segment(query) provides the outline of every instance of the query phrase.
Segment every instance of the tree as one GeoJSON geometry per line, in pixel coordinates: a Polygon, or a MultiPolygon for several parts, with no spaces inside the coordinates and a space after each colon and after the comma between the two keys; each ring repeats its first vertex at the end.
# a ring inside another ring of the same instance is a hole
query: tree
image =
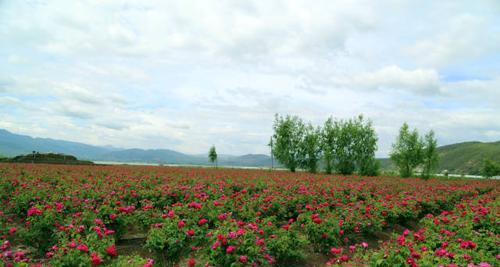
{"type": "Polygon", "coordinates": [[[439,157],[437,151],[437,141],[435,137],[434,131],[431,130],[425,135],[423,147],[423,161],[422,176],[424,179],[428,179],[433,171],[438,167],[439,157]]]}
{"type": "Polygon", "coordinates": [[[208,156],[211,163],[214,164],[215,162],[215,166],[217,169],[217,154],[215,146],[212,146],[209,150],[209,152],[208,156]]]}
{"type": "Polygon", "coordinates": [[[304,137],[305,127],[301,119],[296,116],[292,116],[288,115],[285,117],[276,114],[273,126],[274,133],[272,137],[274,141],[273,151],[272,152],[275,158],[282,164],[293,172],[295,172],[296,168],[300,165],[301,143],[304,137]]]}
{"type": "Polygon", "coordinates": [[[390,154],[391,159],[399,169],[400,177],[409,177],[413,175],[413,170],[423,162],[423,142],[419,138],[418,131],[415,129],[410,132],[408,124],[405,122],[400,129],[399,135],[396,141],[393,145],[392,150],[390,154]]]}
{"type": "Polygon", "coordinates": [[[359,115],[356,119],[353,120],[353,127],[352,131],[354,144],[354,151],[358,173],[362,175],[371,176],[377,176],[380,167],[379,163],[375,158],[375,152],[377,149],[377,144],[378,138],[370,120],[365,121],[363,116],[359,115]]]}
{"type": "Polygon", "coordinates": [[[351,174],[356,170],[363,175],[377,175],[379,164],[375,159],[375,152],[377,148],[377,137],[370,121],[365,121],[363,116],[359,115],[358,117],[346,120],[335,120],[332,118],[327,119],[324,125],[321,136],[324,159],[327,173],[331,173],[333,169],[343,174],[351,174]]]}
{"type": "Polygon", "coordinates": [[[323,128],[321,132],[321,147],[323,151],[323,159],[325,163],[325,170],[327,174],[331,174],[333,170],[334,164],[334,157],[339,130],[338,126],[330,116],[324,124],[323,128]]]}
{"type": "Polygon", "coordinates": [[[350,175],[355,171],[356,167],[355,140],[357,133],[354,125],[352,120],[341,120],[335,122],[338,133],[336,142],[334,148],[334,154],[336,158],[334,166],[336,170],[342,174],[346,175],[350,175]]]}
{"type": "Polygon", "coordinates": [[[500,161],[499,163],[495,163],[495,162],[489,159],[485,159],[487,160],[484,160],[482,168],[481,173],[483,177],[490,178],[497,175],[500,175],[500,161]]]}
{"type": "Polygon", "coordinates": [[[315,128],[310,124],[308,124],[304,131],[304,136],[302,141],[300,144],[300,151],[299,155],[300,165],[302,168],[306,169],[310,172],[315,173],[317,172],[318,164],[321,157],[321,151],[322,153],[321,144],[321,132],[320,128],[315,128]]]}

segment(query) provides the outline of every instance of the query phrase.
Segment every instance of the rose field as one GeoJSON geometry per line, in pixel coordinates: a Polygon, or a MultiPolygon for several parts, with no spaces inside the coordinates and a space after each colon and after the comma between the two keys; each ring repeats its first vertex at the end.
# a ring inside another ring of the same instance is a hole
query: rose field
{"type": "Polygon", "coordinates": [[[95,266],[338,266],[500,266],[500,235],[499,204],[500,180],[435,179],[425,180],[414,178],[343,176],[280,171],[178,167],[130,166],[80,166],[13,164],[0,164],[0,266],[95,266]]]}

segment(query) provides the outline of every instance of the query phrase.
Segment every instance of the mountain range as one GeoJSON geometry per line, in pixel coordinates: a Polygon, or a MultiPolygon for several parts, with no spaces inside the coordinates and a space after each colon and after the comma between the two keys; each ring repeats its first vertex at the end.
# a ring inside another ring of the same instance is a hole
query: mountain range
{"type": "MultiPolygon", "coordinates": [[[[36,151],[45,153],[49,152],[73,155],[79,159],[97,161],[140,163],[177,164],[210,165],[207,155],[191,155],[167,149],[125,149],[108,146],[96,146],[75,142],[45,138],[35,138],[25,135],[14,134],[6,130],[0,129],[0,155],[11,157],[36,151]]],[[[437,148],[440,159],[438,171],[447,170],[451,173],[460,174],[479,174],[484,160],[489,159],[500,162],[500,141],[495,142],[466,142],[442,146],[437,148]]],[[[218,165],[225,166],[271,167],[271,156],[260,154],[249,154],[240,156],[219,154],[218,159],[218,165]]],[[[380,159],[382,170],[395,170],[394,164],[388,159],[380,159]]]]}
{"type": "MultiPolygon", "coordinates": [[[[11,157],[23,154],[28,154],[37,151],[43,153],[62,153],[76,156],[79,159],[97,161],[122,162],[174,164],[211,165],[206,155],[191,155],[167,149],[125,149],[106,146],[96,146],[75,142],[45,138],[35,138],[25,135],[14,134],[6,130],[0,129],[0,154],[6,156],[11,157]]],[[[232,155],[218,154],[218,164],[222,166],[271,167],[271,157],[261,154],[249,154],[240,156],[232,155]]]]}

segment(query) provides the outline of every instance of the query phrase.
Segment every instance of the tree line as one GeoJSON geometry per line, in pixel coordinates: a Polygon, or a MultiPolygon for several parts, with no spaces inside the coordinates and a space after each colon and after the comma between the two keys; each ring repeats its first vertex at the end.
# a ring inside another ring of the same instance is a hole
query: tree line
{"type": "MultiPolygon", "coordinates": [[[[279,162],[293,172],[300,168],[313,173],[318,172],[322,167],[326,173],[335,172],[346,175],[357,173],[361,175],[374,176],[379,173],[379,163],[375,158],[378,138],[371,121],[366,119],[361,115],[348,119],[336,119],[332,117],[328,118],[321,127],[314,127],[310,122],[306,123],[298,116],[282,115],[276,114],[273,126],[273,134],[270,141],[271,153],[279,162]]],[[[437,166],[438,159],[436,138],[432,130],[423,137],[420,137],[416,129],[410,131],[408,124],[404,123],[400,130],[399,135],[393,145],[390,157],[398,168],[401,177],[411,177],[416,169],[420,170],[423,178],[428,178],[437,166]]]]}
{"type": "Polygon", "coordinates": [[[377,137],[370,120],[365,120],[362,114],[354,118],[345,120],[341,119],[328,118],[322,127],[315,127],[310,123],[304,123],[302,119],[296,116],[292,116],[288,115],[284,116],[276,114],[273,126],[274,133],[272,137],[272,154],[278,161],[293,172],[299,167],[315,174],[322,165],[327,173],[338,172],[342,174],[350,174],[357,172],[363,175],[376,175],[379,168],[378,163],[375,159],[375,152],[377,148],[377,137]]]}

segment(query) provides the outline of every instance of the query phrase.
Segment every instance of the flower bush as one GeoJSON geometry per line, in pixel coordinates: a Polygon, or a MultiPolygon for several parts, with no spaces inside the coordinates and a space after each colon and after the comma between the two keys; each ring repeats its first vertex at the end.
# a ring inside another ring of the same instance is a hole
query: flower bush
{"type": "Polygon", "coordinates": [[[255,170],[138,166],[70,166],[15,164],[0,164],[0,262],[6,266],[191,266],[283,266],[317,264],[317,254],[325,258],[323,263],[328,265],[369,266],[499,266],[499,250],[498,193],[500,182],[495,180],[425,180],[411,178],[339,176],[275,171],[255,170]],[[132,249],[123,247],[131,235],[138,240],[132,249]],[[381,233],[395,232],[394,238],[384,238],[381,233]]]}

